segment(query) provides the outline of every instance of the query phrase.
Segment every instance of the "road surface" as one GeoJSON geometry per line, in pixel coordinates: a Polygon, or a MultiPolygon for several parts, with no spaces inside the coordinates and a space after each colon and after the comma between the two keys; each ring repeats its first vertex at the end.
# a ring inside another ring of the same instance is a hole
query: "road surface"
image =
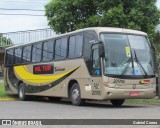
{"type": "MultiPolygon", "coordinates": [[[[32,101],[1,101],[0,104],[0,119],[160,119],[160,106],[140,105],[127,105],[125,104],[121,107],[117,108],[113,107],[110,103],[96,103],[92,102],[90,103],[86,103],[85,106],[80,107],[74,106],[68,101],[64,100],[59,102],[52,102],[45,100],[34,100],[32,101]]],[[[116,128],[122,128],[125,126],[113,126],[116,128]]],[[[160,126],[153,126],[153,128],[160,128],[160,126]]],[[[133,128],[137,128],[141,126],[132,126],[133,128]]],[[[76,126],[81,128],[86,127],[84,126],[76,126]]],[[[100,128],[103,126],[96,126],[100,128]]],[[[109,126],[105,126],[103,127],[107,127],[109,126]]],[[[148,128],[152,127],[148,126],[148,128]]],[[[60,126],[63,127],[65,126],[60,126]]]]}

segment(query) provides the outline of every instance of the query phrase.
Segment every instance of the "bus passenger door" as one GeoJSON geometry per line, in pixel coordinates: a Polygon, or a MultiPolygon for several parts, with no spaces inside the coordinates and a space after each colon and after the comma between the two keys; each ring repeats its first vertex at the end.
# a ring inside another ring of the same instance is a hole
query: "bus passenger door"
{"type": "Polygon", "coordinates": [[[101,63],[99,55],[99,46],[98,44],[94,44],[92,47],[92,59],[91,57],[92,61],[91,69],[92,73],[91,71],[92,75],[92,94],[91,94],[94,99],[101,99],[102,91],[102,74],[101,67],[101,63]]]}
{"type": "Polygon", "coordinates": [[[92,75],[95,76],[101,76],[101,65],[100,67],[101,63],[100,65],[99,51],[98,45],[93,45],[92,48],[92,75]]]}

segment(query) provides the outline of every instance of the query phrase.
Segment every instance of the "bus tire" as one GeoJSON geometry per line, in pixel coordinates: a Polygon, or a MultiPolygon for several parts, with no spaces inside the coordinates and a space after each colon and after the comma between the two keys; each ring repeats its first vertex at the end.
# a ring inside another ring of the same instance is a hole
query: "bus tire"
{"type": "Polygon", "coordinates": [[[20,83],[18,90],[18,94],[19,100],[24,101],[28,98],[27,97],[25,94],[25,84],[24,83],[20,83]]]}
{"type": "Polygon", "coordinates": [[[63,98],[59,97],[48,97],[49,100],[53,102],[57,102],[61,100],[63,98]]]}
{"type": "Polygon", "coordinates": [[[125,99],[116,99],[114,100],[110,100],[113,106],[118,107],[119,107],[124,103],[125,99]]]}
{"type": "Polygon", "coordinates": [[[85,100],[83,99],[81,99],[81,93],[80,88],[78,83],[74,83],[72,87],[71,88],[70,92],[70,96],[72,104],[76,106],[80,106],[84,104],[85,100]]]}

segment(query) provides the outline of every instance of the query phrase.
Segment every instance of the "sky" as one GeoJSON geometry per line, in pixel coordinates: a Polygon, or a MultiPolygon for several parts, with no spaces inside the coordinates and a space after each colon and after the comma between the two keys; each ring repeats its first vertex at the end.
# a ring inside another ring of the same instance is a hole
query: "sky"
{"type": "Polygon", "coordinates": [[[51,0],[0,0],[0,33],[13,32],[20,31],[31,30],[38,29],[49,28],[47,20],[48,19],[44,16],[33,16],[15,15],[2,15],[2,13],[5,14],[26,14],[39,15],[43,15],[46,13],[43,11],[36,11],[12,10],[3,10],[3,8],[10,9],[25,9],[40,10],[44,10],[44,5],[45,5],[51,0]]]}
{"type": "MultiPolygon", "coordinates": [[[[51,0],[0,0],[0,33],[14,32],[19,31],[31,30],[38,29],[49,28],[47,20],[48,19],[44,16],[34,16],[10,15],[2,15],[2,13],[5,14],[25,14],[40,15],[44,15],[44,11],[24,11],[20,10],[16,11],[12,10],[2,10],[2,8],[11,9],[25,9],[40,10],[44,10],[44,5],[45,5],[51,0]]],[[[160,9],[160,0],[157,0],[157,4],[156,4],[159,9],[160,9]]]]}

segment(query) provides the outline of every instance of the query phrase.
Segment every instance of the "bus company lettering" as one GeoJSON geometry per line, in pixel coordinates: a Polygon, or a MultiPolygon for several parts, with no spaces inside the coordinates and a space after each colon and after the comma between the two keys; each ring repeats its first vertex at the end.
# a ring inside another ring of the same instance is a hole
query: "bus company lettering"
{"type": "Polygon", "coordinates": [[[34,65],[33,68],[33,74],[53,74],[53,66],[51,65],[34,65]]]}
{"type": "Polygon", "coordinates": [[[121,79],[114,79],[113,83],[123,83],[124,85],[125,81],[126,80],[121,79]]]}
{"type": "Polygon", "coordinates": [[[56,68],[55,66],[54,71],[65,71],[65,68],[57,67],[56,68]]]}

